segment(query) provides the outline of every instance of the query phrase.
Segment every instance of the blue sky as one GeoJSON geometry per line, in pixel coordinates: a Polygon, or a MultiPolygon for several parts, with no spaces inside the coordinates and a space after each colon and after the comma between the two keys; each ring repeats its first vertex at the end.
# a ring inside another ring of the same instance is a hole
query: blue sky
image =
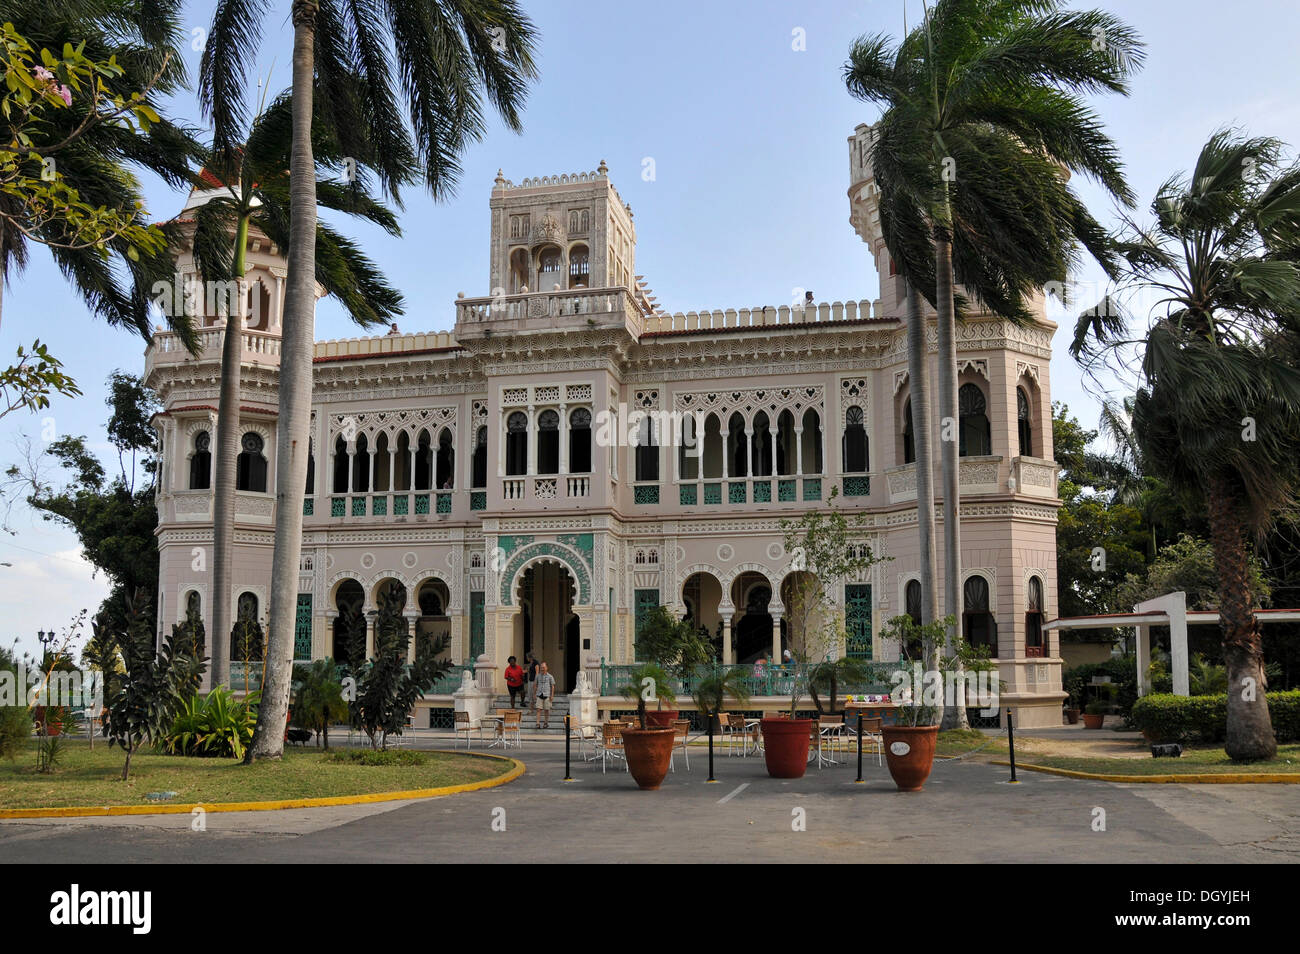
{"type": "MultiPolygon", "coordinates": [[[[488,197],[498,167],[511,179],[594,169],[605,159],[613,181],[636,215],[637,268],[671,311],[788,303],[794,287],[814,289],[818,300],[874,298],[878,282],[865,248],[848,225],[848,136],[857,123],[874,121],[877,112],[846,95],[839,75],[849,43],[857,34],[901,30],[902,0],[804,3],[751,0],[589,4],[563,0],[524,1],[540,32],[539,77],[524,114],[525,132],[518,136],[493,123],[487,137],[466,152],[457,195],[438,206],[414,192],[407,197],[400,240],[363,228],[351,228],[408,298],[402,331],[450,329],[456,294],[488,295],[488,197]],[[795,30],[802,30],[807,49],[793,50],[795,30]],[[647,158],[654,161],[654,180],[641,176],[647,158]]],[[[1205,0],[1098,2],[1136,27],[1148,44],[1148,60],[1129,98],[1103,97],[1094,103],[1123,154],[1131,182],[1145,204],[1166,176],[1189,165],[1213,128],[1231,124],[1300,144],[1300,107],[1294,63],[1294,38],[1300,31],[1300,6],[1280,0],[1242,0],[1229,6],[1205,0]]],[[[25,435],[38,444],[49,417],[57,434],[85,434],[104,451],[105,379],[114,368],[142,369],[144,342],[91,319],[42,250],[35,250],[30,268],[5,291],[0,354],[39,337],[60,357],[86,393],[77,401],[60,400],[37,417],[11,416],[0,423],[0,465],[18,460],[15,442],[25,435]]],[[[1,540],[0,597],[1,640],[34,646],[36,629],[65,625],[77,608],[96,606],[107,588],[80,558],[75,536],[28,513],[14,513],[18,534],[1,540]]],[[[291,39],[287,0],[280,0],[265,24],[260,72],[275,93],[288,86],[291,39]]],[[[1098,400],[1067,356],[1062,330],[1052,365],[1052,394],[1092,427],[1098,400]]],[[[317,338],[353,335],[337,306],[326,300],[318,309],[317,338]]],[[[184,197],[151,182],[150,213],[164,219],[178,212],[184,197]]],[[[194,97],[173,100],[170,114],[202,126],[194,97]]],[[[213,4],[197,0],[188,6],[189,29],[205,29],[213,4]]],[[[1082,182],[1080,192],[1103,221],[1114,217],[1095,189],[1082,182]]],[[[908,0],[911,22],[921,15],[920,0],[908,0]]],[[[200,53],[186,50],[193,77],[200,53]]]]}

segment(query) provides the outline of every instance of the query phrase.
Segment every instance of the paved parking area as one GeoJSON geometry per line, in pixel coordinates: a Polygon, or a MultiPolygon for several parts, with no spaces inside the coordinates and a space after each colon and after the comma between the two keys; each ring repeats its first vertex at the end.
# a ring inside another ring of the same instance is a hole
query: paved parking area
{"type": "Polygon", "coordinates": [[[1294,785],[1117,785],[1023,772],[1019,785],[1010,785],[1007,768],[972,762],[939,762],[922,794],[898,794],[886,770],[868,759],[865,784],[855,784],[852,764],[811,770],[803,780],[768,779],[761,758],[717,758],[718,784],[706,784],[706,754],[691,752],[692,771],[671,774],[660,792],[641,792],[621,767],[602,775],[599,765],[575,763],[573,782],[563,782],[563,744],[537,741],[514,751],[529,767],[523,778],[499,788],[429,800],[336,808],[206,815],[206,831],[192,831],[189,815],[0,822],[0,855],[8,862],[446,862],[453,859],[506,862],[624,861],[753,862],[1300,862],[1300,793],[1294,785]]]}

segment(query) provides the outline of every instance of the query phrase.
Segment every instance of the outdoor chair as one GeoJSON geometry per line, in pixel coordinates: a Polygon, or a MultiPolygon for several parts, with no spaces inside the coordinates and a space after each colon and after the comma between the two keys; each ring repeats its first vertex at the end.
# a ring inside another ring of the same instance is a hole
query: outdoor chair
{"type": "Polygon", "coordinates": [[[609,759],[622,759],[626,768],[626,760],[622,738],[622,724],[615,722],[602,725],[602,735],[600,752],[602,765],[602,775],[606,770],[606,766],[609,759]]]}
{"type": "Polygon", "coordinates": [[[505,710],[503,716],[503,722],[498,724],[498,731],[502,738],[503,747],[508,747],[510,743],[510,737],[513,733],[515,747],[521,747],[521,727],[522,713],[517,710],[505,710]]]}
{"type": "Polygon", "coordinates": [[[583,724],[579,716],[569,715],[568,720],[568,730],[570,739],[577,740],[579,747],[579,756],[585,761],[591,761],[600,756],[598,746],[599,738],[596,733],[594,726],[583,724]],[[592,747],[592,754],[589,758],[585,753],[588,742],[592,747]]]}
{"type": "MultiPolygon", "coordinates": [[[[454,738],[458,739],[463,733],[466,739],[467,749],[471,748],[470,733],[477,729],[482,737],[481,726],[475,726],[471,721],[468,711],[456,711],[454,714],[454,738]]],[[[458,742],[454,742],[454,748],[458,746],[458,742]]]]}
{"type": "MultiPolygon", "coordinates": [[[[690,724],[689,720],[683,719],[673,721],[673,727],[677,733],[673,748],[675,750],[680,744],[685,760],[686,766],[686,770],[689,771],[689,755],[687,742],[690,724]]],[[[675,772],[674,756],[670,753],[670,770],[675,772]]]]}
{"type": "Polygon", "coordinates": [[[728,746],[728,754],[730,754],[729,734],[730,732],[729,713],[719,711],[716,715],[718,722],[718,734],[716,738],[717,745],[721,747],[725,742],[728,746]]]}
{"type": "Polygon", "coordinates": [[[879,717],[870,718],[859,716],[862,722],[862,744],[874,746],[878,759],[878,765],[882,765],[883,747],[883,735],[882,731],[883,719],[879,717]]]}
{"type": "Polygon", "coordinates": [[[821,735],[829,744],[832,754],[841,750],[841,746],[845,746],[845,725],[843,716],[829,716],[823,715],[818,718],[818,727],[821,735]]]}
{"type": "Polygon", "coordinates": [[[728,753],[730,754],[731,746],[739,739],[742,757],[747,757],[750,738],[750,733],[746,725],[746,720],[743,714],[732,713],[727,716],[729,726],[728,739],[728,753]]]}

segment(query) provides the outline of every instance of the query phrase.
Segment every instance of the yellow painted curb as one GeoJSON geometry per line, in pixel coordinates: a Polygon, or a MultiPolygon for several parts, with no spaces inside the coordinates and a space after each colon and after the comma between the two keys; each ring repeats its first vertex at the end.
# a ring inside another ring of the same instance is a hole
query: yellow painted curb
{"type": "Polygon", "coordinates": [[[507,784],[524,774],[527,766],[515,758],[486,753],[448,752],[444,750],[420,750],[443,754],[467,754],[473,757],[512,762],[512,768],[501,776],[477,782],[433,788],[339,796],[246,802],[89,806],[73,806],[56,808],[0,809],[0,819],[49,818],[178,814],[190,814],[197,807],[209,812],[264,811],[377,803],[398,800],[431,798],[491,788],[507,784]]]}
{"type": "MultiPolygon", "coordinates": [[[[1107,775],[1028,764],[1017,762],[1017,768],[1072,778],[1121,783],[1258,784],[1270,783],[1281,784],[1300,784],[1300,773],[1207,773],[1176,775],[1107,775]]],[[[1009,766],[1009,761],[993,761],[994,765],[1009,766]]]]}

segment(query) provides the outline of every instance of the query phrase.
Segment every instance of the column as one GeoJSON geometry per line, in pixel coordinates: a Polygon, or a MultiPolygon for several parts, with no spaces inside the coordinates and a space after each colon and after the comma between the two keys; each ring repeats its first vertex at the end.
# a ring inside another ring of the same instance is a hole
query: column
{"type": "Polygon", "coordinates": [[[374,608],[365,612],[366,620],[366,659],[373,658],[374,654],[375,641],[378,611],[374,608]]]}
{"type": "Polygon", "coordinates": [[[722,648],[724,665],[731,665],[735,663],[732,639],[732,625],[734,610],[721,610],[723,626],[723,639],[722,648]]]}
{"type": "Polygon", "coordinates": [[[564,476],[568,474],[568,434],[567,405],[562,402],[559,406],[559,465],[558,469],[559,475],[564,476]]]}
{"type": "Polygon", "coordinates": [[[371,494],[375,493],[375,463],[377,456],[377,450],[371,446],[369,438],[367,443],[368,457],[368,469],[367,492],[371,494]]]}
{"type": "Polygon", "coordinates": [[[1148,626],[1136,626],[1135,630],[1136,636],[1136,659],[1138,682],[1138,692],[1139,696],[1145,695],[1151,692],[1151,686],[1148,671],[1150,663],[1150,642],[1149,638],[1150,630],[1148,626]]]}
{"type": "Polygon", "coordinates": [[[802,466],[802,436],[803,430],[802,426],[796,426],[795,431],[796,440],[795,449],[795,466],[791,472],[797,477],[802,477],[803,473],[802,466]]]}
{"type": "Polygon", "coordinates": [[[418,611],[413,612],[408,610],[402,615],[406,621],[410,638],[408,642],[407,655],[407,663],[412,666],[415,662],[416,648],[416,626],[419,616],[418,611]]]}
{"type": "Polygon", "coordinates": [[[777,476],[777,432],[773,424],[769,422],[768,435],[768,447],[770,459],[769,475],[774,478],[777,476]]]}
{"type": "MultiPolygon", "coordinates": [[[[354,476],[354,465],[353,454],[355,446],[354,441],[345,443],[345,452],[348,459],[347,475],[347,492],[350,496],[353,492],[354,476]]],[[[350,508],[350,502],[347,506],[350,508]]],[[[346,511],[350,513],[350,509],[346,511]]]]}
{"type": "Polygon", "coordinates": [[[777,606],[769,606],[769,610],[772,620],[772,652],[771,659],[773,666],[782,663],[781,630],[780,624],[783,607],[777,606]]]}
{"type": "Polygon", "coordinates": [[[498,433],[498,439],[496,443],[498,450],[498,478],[505,477],[505,448],[508,432],[506,427],[507,413],[504,407],[501,411],[498,433]]]}
{"type": "Polygon", "coordinates": [[[529,477],[535,476],[537,471],[537,449],[538,443],[537,436],[535,406],[530,403],[527,407],[527,434],[528,438],[527,453],[527,463],[526,472],[529,477]]]}

